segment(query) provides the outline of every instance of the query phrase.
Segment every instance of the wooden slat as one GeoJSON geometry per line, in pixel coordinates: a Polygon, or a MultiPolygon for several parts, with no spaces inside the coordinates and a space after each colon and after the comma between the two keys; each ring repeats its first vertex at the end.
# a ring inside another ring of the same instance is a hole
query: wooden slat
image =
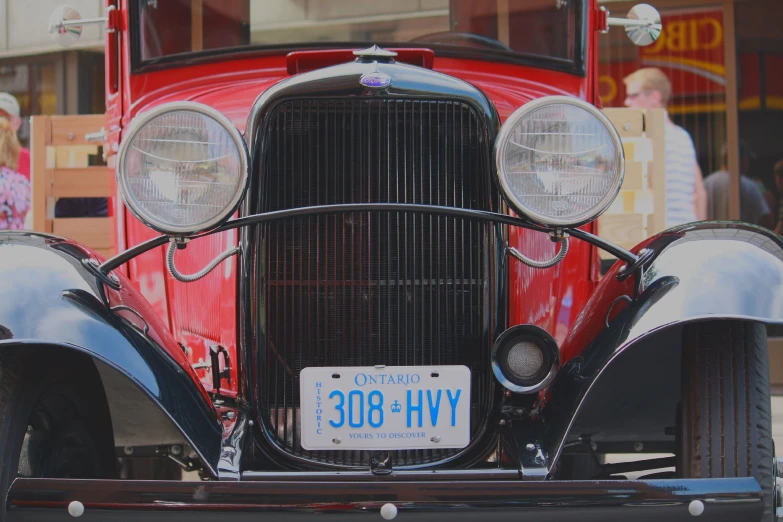
{"type": "Polygon", "coordinates": [[[625,173],[622,186],[622,190],[641,190],[645,188],[643,181],[643,164],[638,162],[630,161],[625,162],[625,173]]]}
{"type": "Polygon", "coordinates": [[[646,133],[653,146],[653,161],[649,163],[647,172],[649,187],[653,193],[654,201],[654,213],[647,231],[648,235],[654,235],[666,229],[666,198],[665,159],[666,155],[665,146],[665,124],[667,116],[664,109],[647,109],[645,117],[646,133]]]}
{"type": "Polygon", "coordinates": [[[499,0],[498,3],[497,18],[498,40],[506,46],[510,46],[510,34],[509,11],[509,0],[499,0]]]}
{"type": "Polygon", "coordinates": [[[625,160],[626,162],[637,161],[636,156],[636,143],[630,140],[626,140],[622,142],[624,152],[625,160]]]}
{"type": "Polygon", "coordinates": [[[636,244],[640,242],[644,239],[644,216],[640,214],[604,214],[599,219],[598,227],[600,237],[614,243],[636,244]]]}
{"type": "Polygon", "coordinates": [[[48,116],[31,116],[31,174],[32,226],[34,231],[41,232],[51,232],[51,220],[47,220],[46,209],[46,204],[51,184],[49,174],[46,168],[47,162],[47,141],[49,136],[50,124],[48,116]]]}
{"type": "Polygon", "coordinates": [[[605,108],[604,113],[616,128],[621,138],[625,138],[638,137],[642,136],[644,129],[644,118],[643,113],[636,109],[614,108],[605,108]]]}
{"type": "Polygon", "coordinates": [[[97,157],[99,153],[99,145],[70,145],[68,146],[50,147],[53,157],[52,159],[53,163],[50,163],[49,168],[81,168],[91,166],[90,161],[91,157],[97,157]]]}
{"type": "Polygon", "coordinates": [[[770,385],[772,393],[776,395],[783,395],[783,338],[779,337],[769,337],[768,342],[769,367],[770,373],[770,385]]]}
{"type": "Polygon", "coordinates": [[[191,51],[195,52],[203,50],[203,0],[191,0],[191,51]]]}
{"type": "Polygon", "coordinates": [[[105,167],[86,167],[88,168],[68,169],[54,169],[52,172],[53,182],[52,193],[55,198],[65,197],[70,198],[103,197],[109,197],[110,194],[109,181],[111,174],[110,170],[105,167]]]}
{"type": "Polygon", "coordinates": [[[73,240],[95,249],[111,249],[110,222],[109,218],[87,218],[58,218],[54,220],[53,227],[53,233],[73,240]]]}
{"type": "Polygon", "coordinates": [[[729,199],[728,203],[729,219],[734,220],[739,220],[741,216],[740,201],[740,163],[739,150],[738,81],[732,81],[738,77],[737,54],[735,36],[735,8],[733,0],[724,0],[723,4],[724,18],[724,54],[726,79],[732,79],[726,83],[726,130],[727,134],[729,183],[728,190],[729,199]]]}
{"type": "Polygon", "coordinates": [[[101,115],[80,115],[76,116],[50,116],[51,124],[51,140],[48,144],[54,146],[77,145],[95,145],[95,142],[87,142],[85,139],[85,134],[100,131],[105,124],[105,116],[101,115]]]}

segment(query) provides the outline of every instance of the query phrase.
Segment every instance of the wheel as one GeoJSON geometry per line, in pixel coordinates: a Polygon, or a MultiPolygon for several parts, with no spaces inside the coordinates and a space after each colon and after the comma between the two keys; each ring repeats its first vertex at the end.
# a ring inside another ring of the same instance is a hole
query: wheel
{"type": "Polygon", "coordinates": [[[771,408],[766,328],[757,323],[721,321],[696,324],[686,327],[683,338],[682,399],[677,431],[678,444],[677,471],[681,477],[692,478],[755,477],[762,489],[765,503],[764,520],[774,520],[773,491],[775,484],[773,473],[774,452],[771,431],[771,408]]]}
{"type": "MultiPolygon", "coordinates": [[[[35,350],[35,356],[20,349],[0,350],[0,440],[5,441],[0,447],[0,492],[4,498],[15,477],[58,478],[111,478],[115,476],[114,443],[108,407],[97,371],[89,359],[69,357],[35,350]]],[[[5,520],[5,503],[0,506],[0,520],[5,520]]]]}

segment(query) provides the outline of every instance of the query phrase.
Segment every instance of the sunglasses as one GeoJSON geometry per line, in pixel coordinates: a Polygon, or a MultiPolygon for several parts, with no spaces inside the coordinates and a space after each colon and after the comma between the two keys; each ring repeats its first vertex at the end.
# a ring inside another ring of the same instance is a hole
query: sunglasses
{"type": "Polygon", "coordinates": [[[629,99],[634,99],[644,94],[645,95],[650,93],[652,91],[647,90],[643,90],[635,93],[626,93],[626,98],[629,99]]]}

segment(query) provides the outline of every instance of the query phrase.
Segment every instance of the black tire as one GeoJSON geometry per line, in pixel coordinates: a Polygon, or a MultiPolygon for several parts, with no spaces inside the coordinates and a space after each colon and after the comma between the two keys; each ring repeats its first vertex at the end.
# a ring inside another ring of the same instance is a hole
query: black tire
{"type": "Polygon", "coordinates": [[[590,480],[598,478],[601,471],[601,465],[605,463],[604,455],[595,455],[587,453],[581,454],[566,454],[561,456],[559,460],[557,478],[560,480],[590,480]]]}
{"type": "MultiPolygon", "coordinates": [[[[89,358],[71,356],[65,357],[52,350],[33,350],[31,354],[20,348],[0,351],[0,441],[0,493],[3,499],[16,476],[58,478],[111,478],[115,476],[114,443],[108,407],[97,371],[89,358]]],[[[5,520],[5,503],[0,503],[0,522],[5,520]]]]}
{"type": "Polygon", "coordinates": [[[682,400],[678,422],[678,472],[681,477],[692,478],[755,477],[762,489],[765,503],[764,520],[774,520],[773,491],[775,484],[773,473],[774,452],[771,431],[771,410],[767,337],[764,325],[744,322],[722,321],[695,324],[685,328],[683,340],[682,400]]]}

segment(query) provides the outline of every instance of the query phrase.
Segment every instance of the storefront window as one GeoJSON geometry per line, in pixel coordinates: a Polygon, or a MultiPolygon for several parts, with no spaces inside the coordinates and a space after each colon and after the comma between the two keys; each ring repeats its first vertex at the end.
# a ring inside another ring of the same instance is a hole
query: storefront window
{"type": "MultiPolygon", "coordinates": [[[[783,155],[780,145],[783,135],[783,44],[778,22],[783,16],[783,4],[776,0],[744,2],[734,10],[737,76],[732,78],[727,75],[725,52],[727,46],[724,14],[721,5],[668,8],[660,9],[664,27],[661,38],[651,46],[639,48],[628,41],[622,31],[612,31],[600,39],[600,94],[605,107],[623,107],[626,95],[623,78],[641,67],[658,67],[670,78],[673,92],[668,108],[672,121],[686,129],[693,139],[699,164],[708,192],[708,219],[735,219],[772,228],[783,234],[783,155]],[[728,144],[726,110],[737,110],[739,142],[728,144]],[[739,216],[729,215],[729,191],[740,191],[734,195],[740,202],[739,216]],[[729,174],[728,153],[738,156],[739,173],[729,174]],[[728,87],[737,89],[737,107],[728,107],[727,92],[728,87]],[[736,187],[733,180],[739,174],[739,183],[736,187]]],[[[613,13],[625,13],[633,4],[606,2],[613,13]]]]}
{"type": "MultiPolygon", "coordinates": [[[[783,194],[783,119],[783,37],[780,32],[780,21],[783,17],[783,6],[779,0],[758,0],[746,3],[736,10],[739,118],[739,133],[743,146],[747,149],[747,158],[740,156],[741,166],[745,158],[747,176],[754,181],[762,192],[765,202],[770,209],[770,226],[783,235],[783,213],[780,208],[783,194]],[[776,170],[782,174],[775,175],[776,170]]],[[[740,198],[742,212],[747,214],[747,197],[740,198]]]]}
{"type": "Polygon", "coordinates": [[[0,66],[0,92],[8,92],[15,96],[19,102],[22,121],[18,134],[20,141],[24,147],[29,147],[30,131],[29,116],[39,114],[57,114],[56,68],[54,63],[22,63],[0,66]]]}
{"type": "MultiPolygon", "coordinates": [[[[612,31],[601,38],[599,55],[600,95],[605,107],[622,107],[626,102],[627,96],[624,78],[640,68],[658,68],[668,78],[671,88],[667,109],[672,122],[686,130],[693,142],[698,165],[707,193],[707,219],[728,219],[728,178],[719,173],[706,182],[710,175],[723,169],[723,152],[727,140],[726,103],[726,74],[723,11],[719,6],[675,9],[661,9],[664,28],[660,38],[650,46],[638,47],[628,40],[623,31],[612,31]]],[[[685,178],[673,178],[667,170],[667,198],[672,197],[671,192],[684,194],[696,188],[679,189],[685,178]]],[[[623,12],[624,6],[609,4],[613,12],[623,12]]],[[[670,149],[666,156],[685,153],[683,148],[672,153],[670,149]]]]}

